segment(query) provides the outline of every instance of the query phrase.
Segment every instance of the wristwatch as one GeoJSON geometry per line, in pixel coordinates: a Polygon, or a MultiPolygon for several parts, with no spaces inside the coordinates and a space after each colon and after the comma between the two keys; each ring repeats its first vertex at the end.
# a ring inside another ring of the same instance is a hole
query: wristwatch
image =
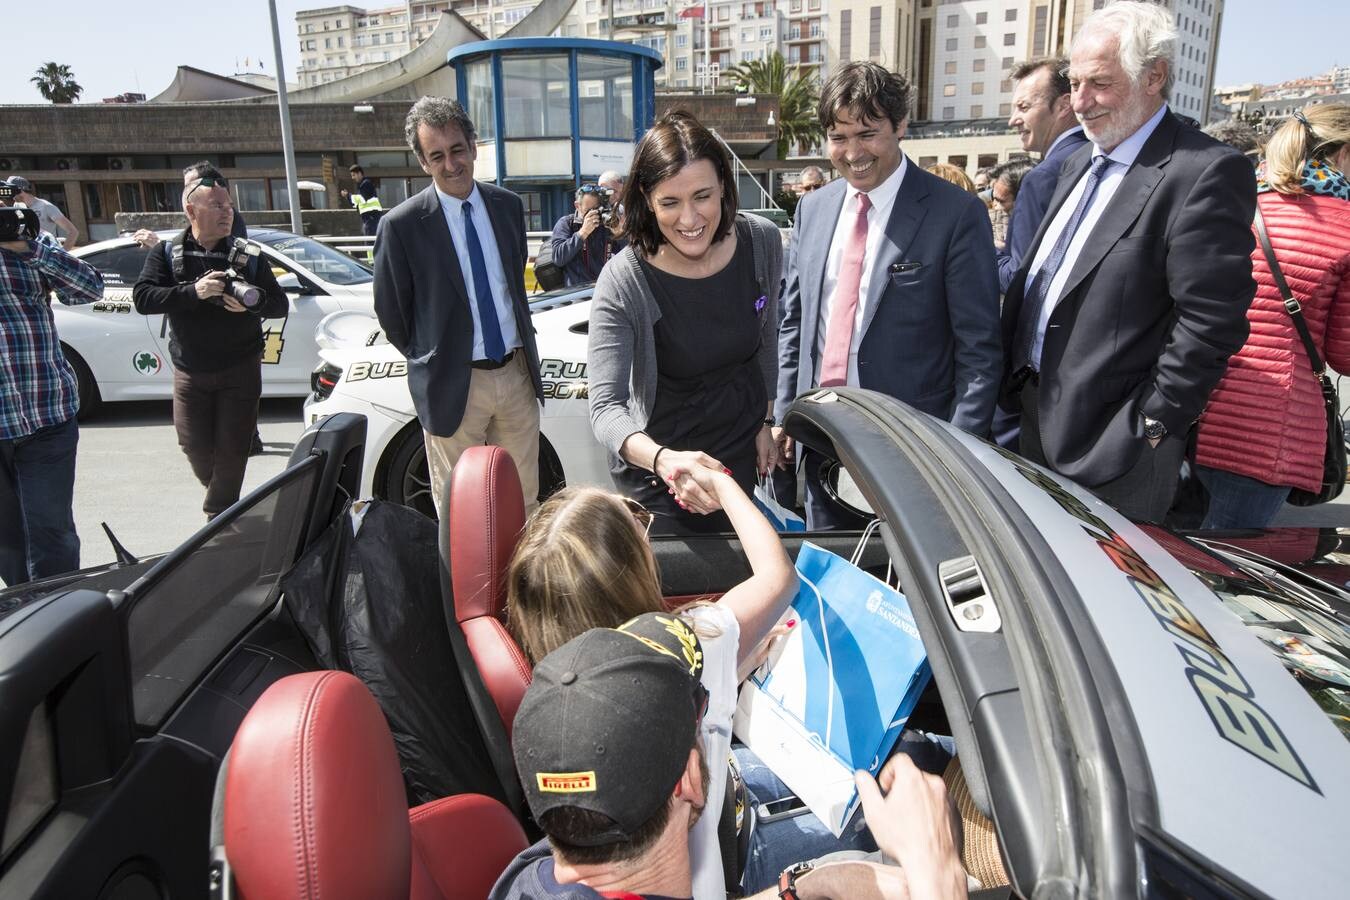
{"type": "Polygon", "coordinates": [[[1160,440],[1168,434],[1167,428],[1161,421],[1145,416],[1143,417],[1144,427],[1144,436],[1151,441],[1156,441],[1160,440]]]}
{"type": "Polygon", "coordinates": [[[809,862],[799,862],[782,871],[778,883],[778,897],[782,900],[799,900],[796,888],[797,880],[814,869],[814,865],[809,862]]]}

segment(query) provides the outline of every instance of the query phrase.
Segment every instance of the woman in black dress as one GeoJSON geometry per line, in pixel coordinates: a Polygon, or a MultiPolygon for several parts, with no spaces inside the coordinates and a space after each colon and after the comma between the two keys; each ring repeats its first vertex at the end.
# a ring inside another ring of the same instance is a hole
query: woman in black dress
{"type": "Polygon", "coordinates": [[[688,113],[663,116],[639,143],[622,199],[623,233],[630,245],[605,266],[592,299],[588,359],[592,429],[610,452],[612,474],[619,489],[655,513],[654,532],[703,533],[730,530],[714,499],[688,475],[696,465],[727,470],[748,494],[777,460],[770,431],[777,366],[777,297],[781,274],[782,244],[777,227],[761,218],[740,213],[729,155],[717,138],[688,113]]]}

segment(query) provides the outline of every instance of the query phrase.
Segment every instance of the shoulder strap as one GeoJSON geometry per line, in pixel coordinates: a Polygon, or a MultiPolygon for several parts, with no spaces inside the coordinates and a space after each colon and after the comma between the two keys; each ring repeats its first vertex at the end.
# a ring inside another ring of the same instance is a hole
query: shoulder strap
{"type": "Polygon", "coordinates": [[[1293,294],[1283,274],[1270,241],[1259,206],[1255,211],[1254,225],[1270,270],[1284,303],[1286,309],[1304,345],[1314,374],[1321,376],[1325,370],[1324,364],[1307,327],[1300,304],[1293,294]]]}

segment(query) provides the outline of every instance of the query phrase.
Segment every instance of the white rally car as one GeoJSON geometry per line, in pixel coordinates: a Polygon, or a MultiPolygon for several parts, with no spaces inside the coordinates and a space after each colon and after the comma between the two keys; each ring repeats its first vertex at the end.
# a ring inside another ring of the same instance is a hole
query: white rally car
{"type": "MultiPolygon", "coordinates": [[[[53,311],[64,352],[78,376],[82,419],[93,413],[101,402],[172,398],[172,367],[168,351],[168,323],[163,315],[143,316],[135,312],[131,294],[149,251],[125,236],[79,248],[71,252],[100,271],[106,285],[103,300],[75,307],[53,303],[53,311]]],[[[287,318],[264,320],[263,396],[302,396],[310,391],[310,374],[319,361],[313,335],[318,324],[327,314],[344,309],[373,313],[373,274],[369,268],[333,248],[309,238],[267,228],[249,228],[249,237],[263,246],[265,256],[290,300],[287,318]]],[[[167,240],[179,232],[163,231],[160,238],[167,240]]]]}
{"type": "MultiPolygon", "coordinates": [[[[312,392],[305,404],[305,421],[309,425],[338,412],[353,412],[367,417],[367,432],[362,472],[362,494],[400,502],[435,518],[422,434],[407,386],[405,357],[386,341],[376,319],[346,313],[326,318],[315,335],[321,361],[312,378],[312,392]]],[[[589,422],[586,354],[590,298],[593,285],[564,288],[529,298],[537,337],[545,402],[541,413],[540,494],[548,494],[563,484],[611,485],[606,453],[594,437],[589,422]]]]}

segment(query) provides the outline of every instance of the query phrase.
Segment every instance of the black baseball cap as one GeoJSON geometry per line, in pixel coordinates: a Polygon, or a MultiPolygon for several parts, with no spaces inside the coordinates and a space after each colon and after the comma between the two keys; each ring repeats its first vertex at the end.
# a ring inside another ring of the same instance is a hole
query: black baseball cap
{"type": "Polygon", "coordinates": [[[667,803],[687,764],[708,695],[700,683],[703,662],[701,645],[688,622],[673,613],[645,613],[614,629],[591,629],[541,659],[513,723],[513,752],[531,812],[537,821],[550,809],[570,807],[599,813],[614,821],[614,828],[590,836],[585,845],[599,846],[626,841],[667,803]]]}

